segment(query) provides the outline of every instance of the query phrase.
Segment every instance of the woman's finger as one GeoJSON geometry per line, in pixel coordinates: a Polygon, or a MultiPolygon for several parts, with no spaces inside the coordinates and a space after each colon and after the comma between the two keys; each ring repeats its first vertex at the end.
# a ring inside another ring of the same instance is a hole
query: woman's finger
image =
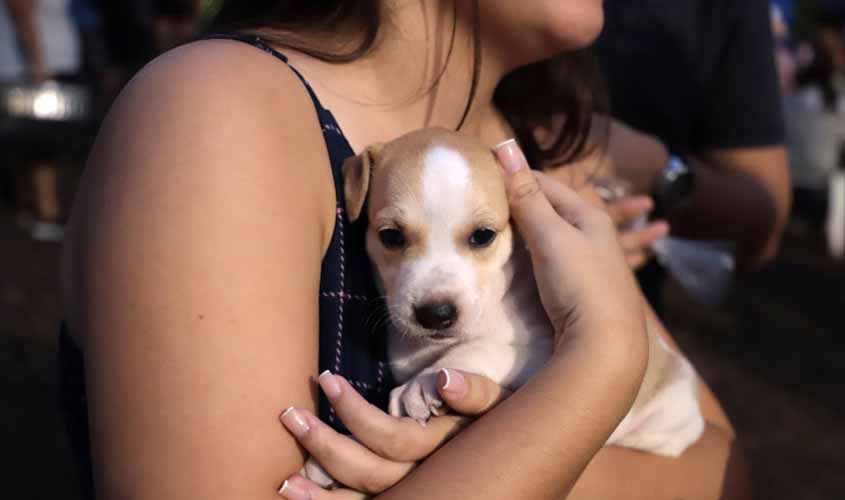
{"type": "Polygon", "coordinates": [[[577,227],[580,223],[575,210],[571,215],[557,213],[543,192],[535,175],[528,167],[527,160],[516,142],[512,140],[497,146],[494,150],[501,165],[505,172],[505,183],[512,216],[529,245],[542,240],[549,227],[560,226],[561,215],[571,224],[577,227]]]}
{"type": "Polygon", "coordinates": [[[399,462],[382,458],[351,438],[340,434],[305,409],[290,408],[282,415],[281,421],[315,460],[336,480],[356,490],[368,493],[379,493],[395,484],[416,465],[412,462],[399,462]]]}
{"type": "Polygon", "coordinates": [[[288,500],[363,500],[370,497],[367,494],[344,488],[333,490],[326,490],[298,474],[289,479],[284,483],[279,491],[280,496],[288,500]]]}
{"type": "Polygon", "coordinates": [[[509,396],[512,392],[489,379],[482,376],[451,369],[444,369],[439,373],[437,383],[438,391],[446,404],[454,411],[464,415],[475,416],[484,414],[509,396]]]}
{"type": "Polygon", "coordinates": [[[661,221],[657,221],[641,229],[625,231],[621,232],[619,236],[620,244],[625,252],[641,251],[645,249],[650,249],[655,242],[668,235],[670,230],[668,223],[661,221]]]}
{"type": "Polygon", "coordinates": [[[625,197],[607,202],[606,209],[612,220],[617,227],[624,227],[630,225],[653,210],[654,206],[653,200],[647,196],[635,196],[631,197],[625,197]]]}
{"type": "Polygon", "coordinates": [[[542,172],[535,172],[535,176],[542,191],[558,215],[568,221],[577,228],[587,233],[608,235],[610,229],[614,228],[611,219],[605,210],[594,205],[573,189],[542,172]]]}
{"type": "Polygon", "coordinates": [[[636,270],[645,264],[653,256],[653,252],[652,248],[655,242],[669,234],[669,224],[663,221],[657,221],[642,229],[621,232],[619,236],[620,245],[623,249],[625,253],[626,259],[630,268],[636,270]]]}
{"type": "Polygon", "coordinates": [[[377,407],[366,401],[343,377],[334,375],[327,371],[320,375],[318,382],[332,405],[336,414],[356,439],[379,456],[395,461],[408,462],[418,461],[428,456],[467,424],[469,420],[456,415],[449,415],[431,419],[425,428],[411,418],[397,418],[387,414],[377,407]]]}
{"type": "Polygon", "coordinates": [[[637,251],[639,252],[626,253],[625,257],[627,262],[630,269],[634,271],[638,271],[642,267],[650,260],[653,254],[651,252],[641,251],[637,251]]]}

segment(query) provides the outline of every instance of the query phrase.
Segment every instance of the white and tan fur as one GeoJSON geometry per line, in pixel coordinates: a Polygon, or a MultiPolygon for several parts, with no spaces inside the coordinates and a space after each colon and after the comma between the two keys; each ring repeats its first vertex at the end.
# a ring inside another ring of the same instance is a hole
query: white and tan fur
{"type": "MultiPolygon", "coordinates": [[[[442,129],[425,129],[367,149],[362,155],[348,160],[344,167],[346,204],[350,219],[357,219],[366,205],[369,221],[366,244],[386,299],[390,319],[389,354],[393,373],[401,385],[391,393],[390,413],[423,421],[446,410],[436,391],[437,374],[443,368],[459,369],[486,376],[509,389],[518,389],[552,354],[554,333],[540,302],[526,249],[512,228],[502,175],[493,153],[473,138],[442,129]],[[448,317],[443,328],[426,328],[421,325],[420,307],[430,303],[451,305],[452,309],[437,309],[437,318],[448,317]],[[400,247],[388,248],[381,240],[384,230],[400,231],[406,242],[400,247]],[[495,231],[495,238],[486,247],[471,243],[486,239],[473,236],[495,231]]],[[[634,405],[607,443],[676,457],[701,436],[704,426],[696,395],[697,376],[688,361],[651,334],[649,367],[634,405]]]]}

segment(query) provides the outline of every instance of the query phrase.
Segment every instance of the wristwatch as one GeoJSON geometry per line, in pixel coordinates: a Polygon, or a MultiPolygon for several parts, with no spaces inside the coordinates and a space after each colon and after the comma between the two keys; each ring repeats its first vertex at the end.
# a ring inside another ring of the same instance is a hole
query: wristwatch
{"type": "Polygon", "coordinates": [[[682,205],[688,200],[693,190],[695,182],[694,170],[690,166],[681,156],[671,154],[669,160],[656,179],[652,193],[655,203],[655,214],[665,214],[670,212],[682,205]]]}

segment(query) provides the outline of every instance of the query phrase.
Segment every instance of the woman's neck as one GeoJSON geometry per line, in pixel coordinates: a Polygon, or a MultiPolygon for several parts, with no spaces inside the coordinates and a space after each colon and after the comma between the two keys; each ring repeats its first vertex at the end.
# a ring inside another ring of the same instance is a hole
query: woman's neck
{"type": "MultiPolygon", "coordinates": [[[[463,117],[470,95],[475,58],[474,36],[473,30],[475,13],[470,8],[454,10],[451,2],[397,1],[387,3],[386,20],[375,46],[365,57],[346,64],[330,64],[298,54],[291,55],[292,63],[304,73],[328,108],[332,109],[356,149],[418,128],[436,126],[455,128],[463,117]]],[[[488,56],[480,64],[476,90],[463,130],[481,136],[486,123],[495,115],[492,104],[493,93],[504,72],[501,65],[488,56]]],[[[457,2],[462,6],[471,2],[457,2]]]]}

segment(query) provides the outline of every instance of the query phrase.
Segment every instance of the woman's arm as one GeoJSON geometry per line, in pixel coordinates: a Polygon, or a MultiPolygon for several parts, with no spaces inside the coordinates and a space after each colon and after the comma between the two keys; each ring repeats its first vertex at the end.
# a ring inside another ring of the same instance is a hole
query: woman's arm
{"type": "MultiPolygon", "coordinates": [[[[699,380],[699,403],[706,422],[706,428],[701,438],[676,459],[638,452],[618,447],[607,447],[598,453],[584,473],[570,498],[574,500],[590,500],[598,498],[623,498],[630,500],[688,499],[693,500],[744,500],[752,497],[748,464],[740,447],[736,441],[734,429],[718,401],[704,381],[699,380]]],[[[648,328],[661,337],[673,348],[679,349],[677,345],[643,297],[648,328]]]]}
{"type": "Polygon", "coordinates": [[[254,49],[226,42],[203,42],[173,52],[146,69],[124,92],[103,127],[92,156],[74,216],[72,259],[76,284],[69,294],[72,328],[84,337],[93,450],[98,498],[149,499],[273,499],[281,479],[299,469],[303,458],[293,439],[279,430],[278,409],[292,403],[314,408],[309,378],[317,373],[318,284],[321,259],[333,229],[335,202],[328,160],[313,107],[299,81],[284,65],[254,49]]]}
{"type": "MultiPolygon", "coordinates": [[[[673,459],[634,451],[618,447],[606,447],[599,452],[586,470],[572,494],[571,499],[618,498],[652,500],[681,498],[686,499],[745,499],[751,497],[748,466],[736,439],[734,429],[715,396],[704,381],[699,380],[699,404],[707,425],[702,438],[677,459],[673,459]]],[[[605,206],[589,180],[592,164],[554,169],[548,173],[551,178],[566,185],[575,185],[583,198],[599,208],[605,206]]],[[[676,349],[680,349],[644,297],[642,299],[648,328],[676,349]]]]}
{"type": "MultiPolygon", "coordinates": [[[[617,498],[621,500],[700,499],[751,499],[748,466],[735,440],[732,428],[717,401],[702,380],[698,399],[707,424],[704,435],[677,460],[617,447],[604,447],[595,455],[568,498],[575,499],[617,498]]],[[[432,419],[427,427],[420,427],[415,421],[393,419],[365,402],[348,383],[340,379],[340,392],[326,391],[338,415],[357,438],[376,453],[363,449],[359,450],[344,438],[323,431],[307,437],[303,443],[327,467],[336,467],[353,480],[346,484],[358,491],[381,492],[398,482],[413,467],[413,462],[425,457],[467,424],[467,420],[451,415],[432,419]]],[[[450,378],[441,374],[438,380],[439,393],[451,408],[460,415],[482,415],[512,394],[486,378],[451,370],[450,378]]],[[[355,499],[364,497],[350,492],[326,492],[300,477],[293,477],[289,489],[310,492],[312,500],[355,499]]],[[[673,343],[661,325],[652,324],[668,342],[673,343]]],[[[315,417],[309,415],[309,420],[316,426],[320,425],[315,417]]],[[[286,498],[297,500],[304,497],[287,494],[286,498]]],[[[330,374],[320,376],[321,386],[330,374]]]]}

